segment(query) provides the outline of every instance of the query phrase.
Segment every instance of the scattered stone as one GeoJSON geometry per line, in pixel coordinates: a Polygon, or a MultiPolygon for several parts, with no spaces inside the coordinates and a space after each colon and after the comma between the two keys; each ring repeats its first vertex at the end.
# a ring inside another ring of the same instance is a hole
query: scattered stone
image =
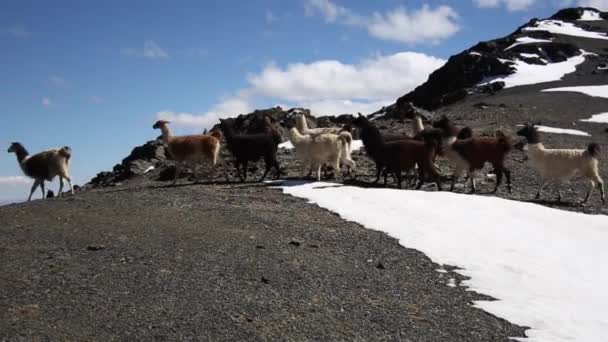
{"type": "Polygon", "coordinates": [[[263,276],[261,278],[261,282],[265,284],[269,284],[270,280],[269,282],[269,279],[268,279],[263,276]]]}
{"type": "Polygon", "coordinates": [[[380,262],[376,265],[376,267],[377,269],[384,270],[386,269],[384,265],[380,262]]]}
{"type": "Polygon", "coordinates": [[[103,245],[88,245],[86,248],[87,250],[92,251],[97,251],[104,250],[106,247],[103,245]]]}
{"type": "Polygon", "coordinates": [[[47,200],[49,198],[54,198],[55,196],[53,190],[50,190],[50,188],[47,192],[46,196],[47,200]]]}
{"type": "Polygon", "coordinates": [[[298,247],[301,245],[301,242],[300,242],[296,240],[293,240],[288,244],[291,245],[298,247]]]}

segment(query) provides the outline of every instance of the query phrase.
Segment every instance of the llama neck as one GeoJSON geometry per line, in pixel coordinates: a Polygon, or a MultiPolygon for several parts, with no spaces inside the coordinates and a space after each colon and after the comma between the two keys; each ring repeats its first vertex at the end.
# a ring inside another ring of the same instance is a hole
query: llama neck
{"type": "Polygon", "coordinates": [[[373,152],[377,149],[385,145],[385,142],[379,130],[375,127],[370,124],[362,129],[361,139],[362,138],[365,147],[368,152],[373,152]]]}
{"type": "Polygon", "coordinates": [[[19,163],[23,162],[29,155],[28,151],[23,147],[24,146],[19,145],[16,150],[15,152],[17,159],[19,163]]]}
{"type": "Polygon", "coordinates": [[[299,115],[297,118],[296,126],[299,131],[303,132],[309,129],[307,124],[306,117],[302,114],[303,115],[299,115]]]}
{"type": "Polygon", "coordinates": [[[420,117],[418,116],[417,115],[414,119],[413,124],[413,130],[415,134],[422,132],[424,130],[424,126],[420,117]]]}
{"type": "Polygon", "coordinates": [[[171,137],[173,136],[171,131],[169,127],[167,125],[163,125],[161,126],[162,138],[164,143],[168,143],[171,137]]]}
{"type": "Polygon", "coordinates": [[[289,130],[289,138],[291,142],[295,145],[303,143],[306,139],[306,136],[305,136],[301,134],[300,133],[296,127],[294,127],[289,130]]]}

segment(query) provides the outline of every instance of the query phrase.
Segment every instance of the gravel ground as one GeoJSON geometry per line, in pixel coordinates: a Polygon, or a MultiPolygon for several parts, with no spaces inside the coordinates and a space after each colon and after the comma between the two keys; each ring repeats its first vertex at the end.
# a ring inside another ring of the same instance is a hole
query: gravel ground
{"type": "Polygon", "coordinates": [[[523,336],[525,330],[473,307],[472,301],[488,298],[459,287],[446,286],[452,278],[459,284],[463,278],[446,265],[446,273],[437,272],[442,266],[435,264],[420,252],[400,246],[396,240],[386,235],[343,220],[331,213],[258,183],[189,185],[166,187],[167,183],[140,179],[121,186],[79,193],[76,197],[46,200],[0,207],[0,257],[0,341],[57,340],[202,340],[225,341],[244,340],[459,341],[506,341],[508,337],[523,336]]]}

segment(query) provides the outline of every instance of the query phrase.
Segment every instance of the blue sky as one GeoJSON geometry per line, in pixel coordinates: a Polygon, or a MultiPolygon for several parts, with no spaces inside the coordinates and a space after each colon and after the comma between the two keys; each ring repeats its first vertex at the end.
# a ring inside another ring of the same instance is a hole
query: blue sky
{"type": "MultiPolygon", "coordinates": [[[[159,117],[172,119],[176,133],[198,132],[219,118],[275,105],[310,107],[318,115],[360,111],[370,112],[390,103],[423,81],[450,56],[480,41],[507,35],[532,17],[548,17],[564,4],[576,1],[494,0],[430,1],[257,0],[253,1],[106,1],[97,3],[78,1],[5,1],[0,4],[0,99],[3,123],[0,136],[7,148],[10,141],[20,141],[33,153],[47,148],[68,145],[73,149],[72,175],[77,183],[84,183],[99,171],[109,169],[137,145],[158,135],[150,126],[159,117]]],[[[25,198],[31,181],[22,177],[14,155],[3,152],[0,156],[0,200],[25,198]]],[[[582,0],[579,3],[594,1],[600,6],[606,6],[606,1],[582,0]]]]}

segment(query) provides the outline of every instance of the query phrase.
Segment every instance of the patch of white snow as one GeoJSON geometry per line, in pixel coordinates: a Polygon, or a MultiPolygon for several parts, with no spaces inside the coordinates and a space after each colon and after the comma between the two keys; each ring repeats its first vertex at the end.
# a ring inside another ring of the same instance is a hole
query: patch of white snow
{"type": "Polygon", "coordinates": [[[433,192],[387,189],[369,189],[326,183],[287,183],[282,188],[285,193],[302,198],[337,213],[347,220],[357,222],[368,228],[385,232],[398,239],[402,245],[420,250],[439,264],[463,267],[457,271],[471,279],[462,283],[474,291],[495,297],[498,301],[477,301],[476,306],[518,325],[532,327],[526,332],[529,337],[526,341],[583,341],[587,342],[604,341],[608,333],[608,298],[605,287],[608,282],[608,272],[597,268],[608,259],[608,216],[584,214],[560,210],[529,203],[508,200],[496,197],[474,196],[444,192],[433,192]]]}
{"type": "Polygon", "coordinates": [[[534,126],[537,128],[539,132],[558,134],[564,134],[582,136],[591,136],[591,135],[583,131],[571,129],[565,129],[546,126],[538,125],[534,126]]]}
{"type": "Polygon", "coordinates": [[[528,37],[520,37],[516,39],[516,43],[513,44],[505,49],[505,51],[511,49],[516,46],[525,44],[538,43],[549,43],[553,41],[544,39],[539,39],[528,37]]]}
{"type": "Polygon", "coordinates": [[[535,26],[523,28],[524,31],[547,31],[551,33],[572,36],[596,39],[603,39],[608,40],[608,36],[606,33],[589,31],[583,29],[571,23],[561,21],[557,20],[543,20],[536,23],[535,26]]]}
{"type": "Polygon", "coordinates": [[[505,88],[541,83],[556,81],[560,80],[567,74],[575,72],[577,66],[585,61],[585,53],[581,54],[581,55],[572,57],[563,62],[551,63],[545,65],[529,64],[520,60],[511,61],[505,60],[501,60],[504,62],[511,62],[516,70],[513,74],[502,77],[493,78],[486,80],[479,84],[481,86],[497,81],[501,81],[505,82],[505,88]]]}
{"type": "Polygon", "coordinates": [[[608,98],[608,85],[603,85],[599,86],[586,86],[568,87],[554,88],[542,90],[545,92],[577,92],[585,94],[589,96],[596,97],[608,98]]]}
{"type": "Polygon", "coordinates": [[[579,20],[580,21],[599,21],[603,20],[601,17],[599,12],[589,10],[585,10],[581,16],[579,20]]]}
{"type": "Polygon", "coordinates": [[[290,150],[294,148],[293,144],[289,140],[279,144],[278,147],[278,148],[283,149],[290,150]]]}
{"type": "Polygon", "coordinates": [[[602,113],[598,114],[592,115],[592,117],[588,119],[582,119],[581,121],[585,122],[600,123],[608,123],[608,113],[602,113]]]}

